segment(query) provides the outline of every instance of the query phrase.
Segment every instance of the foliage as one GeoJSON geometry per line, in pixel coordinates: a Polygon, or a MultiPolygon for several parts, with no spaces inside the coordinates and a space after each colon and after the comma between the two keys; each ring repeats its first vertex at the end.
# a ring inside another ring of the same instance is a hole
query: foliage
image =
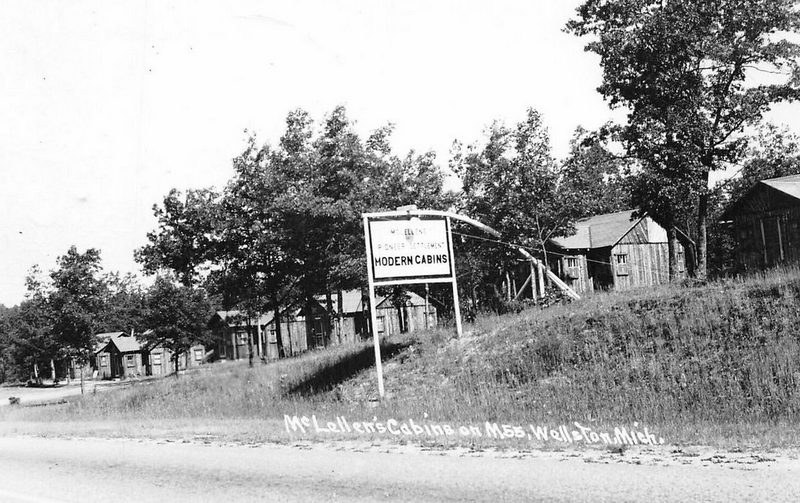
{"type": "Polygon", "coordinates": [[[676,212],[689,200],[697,199],[698,273],[704,275],[709,172],[741,158],[744,141],[743,127],[758,122],[772,103],[796,99],[800,82],[797,57],[800,53],[800,47],[778,34],[796,31],[800,23],[800,14],[791,0],[733,0],[666,2],[651,0],[588,0],[578,8],[578,17],[568,23],[567,29],[575,34],[596,36],[585,48],[600,55],[604,81],[598,89],[612,106],[625,106],[630,113],[621,134],[630,154],[644,161],[638,203],[656,202],[653,208],[643,207],[662,221],[674,221],[676,212]],[[755,84],[754,72],[766,72],[780,82],[755,84]]]}
{"type": "MultiPolygon", "coordinates": [[[[550,239],[574,233],[574,221],[601,207],[594,198],[595,190],[604,186],[610,190],[621,175],[618,163],[600,146],[582,148],[575,139],[571,156],[562,168],[552,157],[549,136],[540,114],[535,109],[528,109],[525,120],[510,128],[497,121],[488,128],[484,144],[469,145],[465,150],[459,143],[454,145],[451,167],[461,178],[463,185],[459,211],[499,231],[501,235],[498,241],[475,239],[472,229],[463,225],[456,227],[456,232],[464,237],[455,244],[460,254],[459,267],[462,288],[471,293],[467,298],[472,299],[473,309],[479,309],[477,303],[500,313],[505,309],[501,284],[510,289],[505,273],[514,267],[519,256],[512,243],[537,253],[546,263],[545,246],[550,239]],[[598,187],[592,186],[599,180],[603,181],[598,187]],[[602,158],[603,164],[594,163],[602,158]]],[[[610,207],[618,203],[608,200],[610,207]]]]}
{"type": "Polygon", "coordinates": [[[158,276],[148,292],[146,304],[147,309],[145,317],[148,330],[137,336],[151,347],[160,345],[172,352],[177,376],[179,356],[189,350],[193,345],[207,342],[209,337],[207,325],[212,313],[211,307],[204,290],[177,284],[173,279],[167,276],[158,276]]]}
{"type": "Polygon", "coordinates": [[[632,168],[628,159],[611,152],[598,133],[578,127],[570,141],[570,151],[561,168],[561,191],[565,198],[569,198],[569,204],[575,208],[574,212],[577,217],[585,217],[630,209],[633,205],[629,192],[628,179],[632,168]]]}
{"type": "Polygon", "coordinates": [[[135,251],[135,257],[147,274],[154,274],[164,270],[172,271],[185,286],[196,283],[201,268],[208,263],[213,247],[217,222],[216,203],[219,195],[211,189],[188,190],[185,195],[173,188],[164,199],[161,207],[154,205],[152,210],[158,221],[158,230],[148,233],[149,244],[135,251]]]}
{"type": "Polygon", "coordinates": [[[234,159],[234,175],[220,195],[210,190],[188,191],[185,197],[174,189],[164,200],[163,207],[154,207],[160,228],[147,235],[150,243],[136,253],[148,274],[163,269],[171,270],[186,285],[195,283],[203,276],[206,285],[226,310],[236,306],[250,314],[306,302],[315,295],[359,287],[365,280],[362,213],[412,204],[435,209],[446,209],[454,199],[443,192],[443,175],[432,153],[418,154],[412,151],[402,158],[392,155],[390,146],[391,126],[380,128],[364,140],[358,136],[343,107],[337,107],[326,117],[318,131],[307,113],[299,109],[287,115],[285,132],[276,146],[258,144],[254,135],[249,136],[245,150],[234,159]]]}
{"type": "Polygon", "coordinates": [[[741,198],[760,181],[771,178],[800,174],[800,137],[790,132],[785,128],[780,128],[772,124],[766,124],[758,129],[754,139],[748,147],[741,167],[734,177],[720,182],[715,187],[710,196],[709,255],[709,273],[716,276],[732,273],[736,271],[734,261],[735,241],[730,224],[720,221],[723,211],[733,202],[741,198]]]}
{"type": "Polygon", "coordinates": [[[53,318],[51,330],[65,356],[74,358],[85,363],[94,347],[98,316],[104,308],[106,285],[100,276],[101,268],[99,251],[91,248],[80,254],[74,245],[65,254],[57,259],[57,268],[51,272],[52,290],[49,294],[48,301],[53,318]]]}

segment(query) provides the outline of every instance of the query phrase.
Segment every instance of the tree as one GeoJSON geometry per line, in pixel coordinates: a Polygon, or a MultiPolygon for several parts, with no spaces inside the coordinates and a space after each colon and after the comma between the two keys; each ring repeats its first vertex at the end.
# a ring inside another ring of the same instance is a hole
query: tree
{"type": "Polygon", "coordinates": [[[173,188],[163,200],[163,206],[153,205],[153,211],[158,221],[158,230],[146,234],[150,243],[135,251],[135,260],[141,264],[146,274],[155,274],[164,270],[173,272],[181,283],[188,286],[196,283],[201,269],[212,260],[216,234],[218,215],[218,194],[211,189],[188,190],[185,195],[173,188]]]}
{"type": "Polygon", "coordinates": [[[574,231],[573,223],[582,211],[574,204],[578,199],[567,192],[569,184],[563,183],[559,167],[551,155],[549,136],[539,113],[529,108],[525,119],[511,129],[496,121],[488,130],[485,144],[469,146],[465,153],[457,143],[455,147],[450,167],[462,178],[463,188],[460,211],[498,230],[505,245],[478,241],[465,241],[461,246],[472,258],[460,262],[467,265],[468,281],[461,283],[468,287],[473,286],[473,304],[477,304],[476,288],[481,284],[492,284],[492,291],[484,293],[484,300],[496,308],[502,297],[511,300],[511,282],[506,279],[507,273],[518,257],[516,250],[507,243],[523,246],[538,253],[547,264],[546,244],[551,238],[567,235],[574,231]],[[498,287],[505,281],[505,295],[498,287]]]}
{"type": "Polygon", "coordinates": [[[123,331],[127,332],[144,330],[145,292],[133,274],[122,275],[116,272],[104,274],[101,279],[105,286],[103,304],[103,308],[97,319],[96,326],[98,332],[123,331]]]}
{"type": "MultiPolygon", "coordinates": [[[[101,277],[100,252],[92,247],[83,253],[78,252],[76,247],[72,245],[66,254],[57,259],[57,268],[51,272],[52,290],[48,297],[49,308],[53,317],[52,332],[62,351],[64,356],[84,364],[88,361],[96,342],[95,337],[98,319],[103,310],[106,286],[101,277]]],[[[81,388],[83,392],[83,376],[81,372],[81,388]]]]}
{"type": "Polygon", "coordinates": [[[588,0],[578,8],[578,17],[568,23],[567,29],[578,35],[593,35],[597,37],[585,47],[600,56],[603,69],[603,83],[598,89],[612,106],[624,106],[630,111],[622,136],[630,153],[642,160],[647,184],[675,191],[674,197],[663,199],[673,214],[677,205],[690,198],[696,200],[697,275],[704,278],[706,271],[706,257],[709,173],[741,158],[745,127],[757,123],[773,103],[797,99],[800,76],[797,58],[800,48],[777,34],[798,31],[800,15],[793,0],[698,0],[676,1],[654,0],[588,0]],[[766,72],[781,82],[753,85],[755,72],[766,72]]]}
{"type": "Polygon", "coordinates": [[[147,311],[145,317],[149,330],[137,336],[151,347],[160,345],[171,352],[177,378],[179,369],[179,357],[196,344],[206,343],[209,339],[208,321],[211,315],[211,306],[204,290],[177,284],[173,278],[161,275],[157,277],[152,287],[148,289],[146,303],[147,311]]]}
{"type": "Polygon", "coordinates": [[[279,357],[283,357],[283,344],[280,326],[280,306],[287,296],[292,282],[294,264],[284,251],[285,233],[278,223],[279,215],[274,203],[287,186],[276,166],[277,157],[267,145],[257,148],[255,137],[251,136],[244,152],[234,159],[234,176],[226,186],[221,202],[222,214],[220,219],[219,240],[214,257],[217,265],[210,275],[207,283],[211,291],[221,295],[225,310],[237,304],[248,322],[248,342],[250,365],[253,360],[253,331],[249,321],[270,308],[275,312],[276,335],[279,357]]]}
{"type": "Polygon", "coordinates": [[[39,370],[47,365],[59,355],[60,346],[53,335],[52,328],[52,315],[47,298],[47,288],[41,272],[38,266],[33,266],[26,278],[26,286],[27,290],[24,301],[7,313],[7,327],[6,338],[9,344],[6,354],[12,367],[10,374],[19,379],[26,379],[32,375],[37,382],[41,383],[42,376],[39,370]]]}
{"type": "Polygon", "coordinates": [[[561,194],[570,200],[569,204],[575,208],[575,217],[583,217],[625,210],[632,208],[632,203],[628,178],[632,168],[629,158],[612,153],[602,140],[601,135],[588,131],[578,126],[570,142],[570,150],[567,158],[563,161],[560,174],[561,180],[561,194]]]}

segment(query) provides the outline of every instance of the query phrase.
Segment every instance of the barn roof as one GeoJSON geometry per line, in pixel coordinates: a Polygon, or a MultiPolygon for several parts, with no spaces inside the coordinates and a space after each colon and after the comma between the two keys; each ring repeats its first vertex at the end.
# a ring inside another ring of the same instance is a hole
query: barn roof
{"type": "Polygon", "coordinates": [[[627,210],[618,212],[598,215],[583,219],[575,223],[576,233],[572,236],[556,238],[551,240],[563,249],[587,249],[613,246],[633,228],[643,217],[634,218],[635,210],[627,210]]]}

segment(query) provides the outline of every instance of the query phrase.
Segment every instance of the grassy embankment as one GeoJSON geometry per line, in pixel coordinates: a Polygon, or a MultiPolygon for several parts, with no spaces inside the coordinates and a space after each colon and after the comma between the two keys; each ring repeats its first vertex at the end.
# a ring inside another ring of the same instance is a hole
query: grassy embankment
{"type": "Polygon", "coordinates": [[[111,424],[106,430],[132,434],[143,424],[152,431],[171,423],[172,428],[196,433],[227,434],[249,439],[281,438],[283,414],[314,414],[329,419],[342,414],[355,421],[386,417],[480,425],[485,421],[558,425],[577,421],[601,430],[638,421],[656,431],[669,442],[725,445],[800,446],[800,271],[793,269],[701,286],[679,288],[670,286],[625,293],[597,295],[574,304],[479,320],[460,341],[452,338],[449,331],[440,330],[388,342],[384,349],[387,398],[377,403],[371,344],[315,352],[302,357],[250,369],[240,364],[219,364],[202,371],[75,399],[64,405],[45,407],[5,407],[0,417],[9,423],[45,426],[57,422],[59,431],[87,431],[88,425],[111,424]]]}

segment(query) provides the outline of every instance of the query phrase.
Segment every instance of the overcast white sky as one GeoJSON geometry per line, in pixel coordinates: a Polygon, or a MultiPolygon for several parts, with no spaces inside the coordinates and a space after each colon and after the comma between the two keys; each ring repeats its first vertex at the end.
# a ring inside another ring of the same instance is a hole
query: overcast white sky
{"type": "MultiPolygon", "coordinates": [[[[561,31],[580,0],[458,1],[372,0],[350,1],[72,1],[42,0],[35,2],[7,0],[0,3],[0,185],[0,303],[13,306],[24,298],[24,276],[34,263],[49,271],[70,245],[100,248],[106,271],[139,272],[132,255],[156,224],[151,209],[171,188],[221,187],[231,174],[231,159],[244,147],[244,128],[256,132],[262,141],[277,141],[289,109],[305,108],[318,120],[340,103],[364,134],[390,121],[397,125],[393,143],[398,152],[435,149],[443,166],[453,139],[472,143],[492,120],[520,121],[529,105],[543,112],[557,157],[563,157],[575,126],[596,127],[613,116],[595,89],[601,80],[597,57],[583,51],[584,41],[561,31]]],[[[798,105],[780,108],[770,118],[799,130],[798,105]]]]}

